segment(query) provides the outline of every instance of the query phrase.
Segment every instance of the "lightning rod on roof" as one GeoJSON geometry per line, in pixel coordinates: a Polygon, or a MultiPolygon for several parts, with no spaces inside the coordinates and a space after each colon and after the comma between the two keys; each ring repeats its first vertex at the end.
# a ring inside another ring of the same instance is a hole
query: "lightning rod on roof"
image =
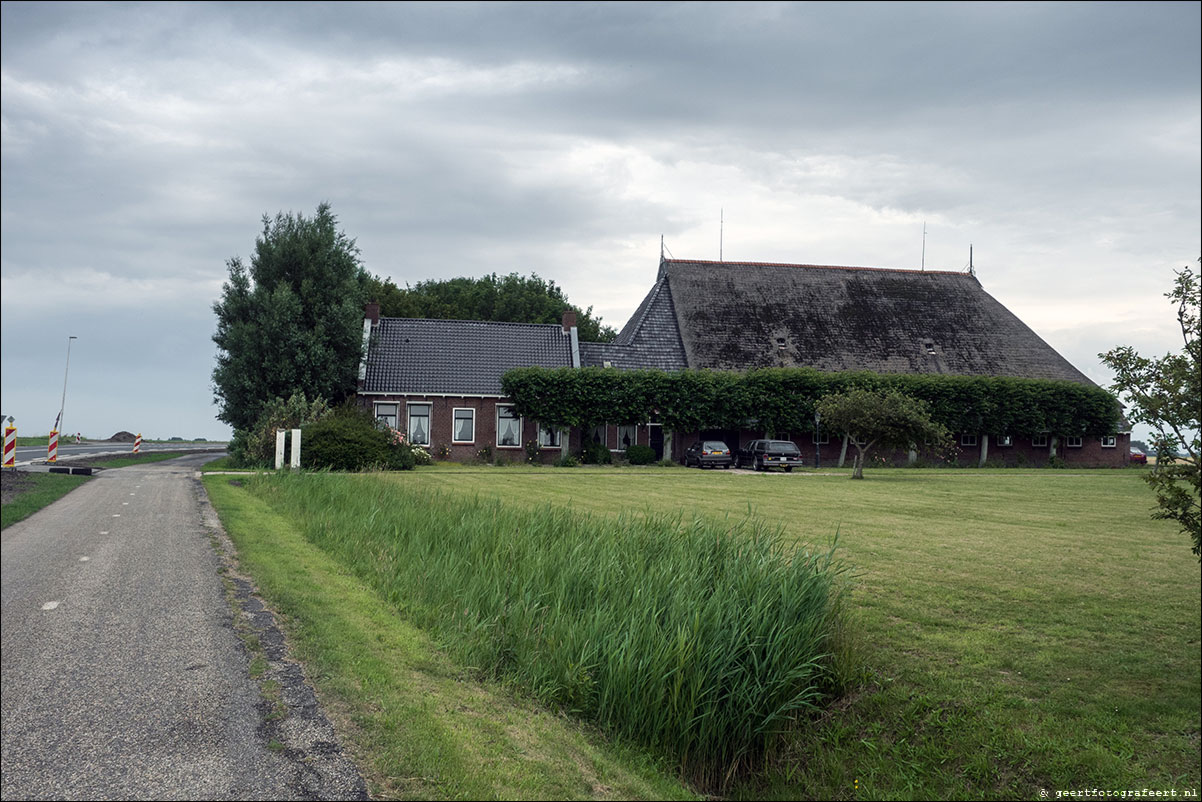
{"type": "Polygon", "coordinates": [[[971,243],[970,244],[969,274],[975,277],[975,270],[973,262],[973,247],[971,243]]]}
{"type": "Polygon", "coordinates": [[[926,230],[926,224],[925,220],[923,225],[922,244],[922,252],[920,269],[925,272],[925,252],[926,230]]]}
{"type": "Polygon", "coordinates": [[[724,227],[724,209],[720,207],[720,247],[719,262],[723,262],[723,249],[724,227]]]}

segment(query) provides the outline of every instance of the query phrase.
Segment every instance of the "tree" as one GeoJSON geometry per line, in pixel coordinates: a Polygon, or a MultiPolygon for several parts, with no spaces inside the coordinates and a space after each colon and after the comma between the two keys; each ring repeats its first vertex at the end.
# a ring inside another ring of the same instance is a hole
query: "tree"
{"type": "Polygon", "coordinates": [[[869,451],[876,446],[903,449],[919,445],[932,445],[947,442],[949,435],[947,429],[931,419],[925,403],[894,390],[879,392],[857,388],[824,397],[816,406],[823,426],[830,431],[843,432],[857,449],[851,479],[862,479],[864,462],[869,451]]]}
{"type": "Polygon", "coordinates": [[[370,296],[381,304],[381,315],[388,317],[398,317],[553,324],[561,322],[563,312],[569,309],[577,312],[577,325],[579,340],[587,342],[609,342],[615,337],[612,327],[601,325],[601,319],[592,317],[592,306],[584,310],[571,304],[559,286],[534,274],[527,277],[514,273],[500,277],[494,273],[477,279],[465,277],[423,281],[412,287],[400,288],[389,279],[370,278],[370,296]]]}
{"type": "Polygon", "coordinates": [[[253,425],[268,402],[298,394],[336,404],[354,393],[362,350],[363,304],[366,298],[368,275],[362,268],[356,243],[337,228],[337,221],[326,202],[321,204],[312,218],[279,212],[273,220],[263,215],[263,233],[257,238],[248,268],[238,256],[228,261],[229,277],[214,308],[218,326],[213,338],[218,350],[212,385],[219,408],[218,418],[243,431],[253,425]]]}
{"type": "Polygon", "coordinates": [[[1192,549],[1202,563],[1202,480],[1200,468],[1200,406],[1202,402],[1202,344],[1200,340],[1200,279],[1186,266],[1175,274],[1174,289],[1164,295],[1177,305],[1177,317],[1183,341],[1183,351],[1154,359],[1140,356],[1131,346],[1121,346],[1098,356],[1116,373],[1112,388],[1128,400],[1128,418],[1134,423],[1145,423],[1155,430],[1156,468],[1144,477],[1156,494],[1158,508],[1153,514],[1153,518],[1178,521],[1184,534],[1192,539],[1192,549]]]}

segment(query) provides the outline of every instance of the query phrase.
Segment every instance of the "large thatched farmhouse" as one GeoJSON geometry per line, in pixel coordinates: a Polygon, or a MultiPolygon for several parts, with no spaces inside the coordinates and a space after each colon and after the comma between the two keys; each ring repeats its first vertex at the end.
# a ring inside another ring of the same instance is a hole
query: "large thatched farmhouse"
{"type": "MultiPolygon", "coordinates": [[[[503,373],[517,367],[743,371],[771,367],[806,367],[824,371],[864,371],[886,374],[930,374],[1060,380],[1094,387],[1092,382],[982,288],[975,276],[967,273],[780,264],[661,260],[656,281],[613,344],[578,343],[573,314],[566,314],[561,325],[548,325],[380,318],[378,305],[369,305],[364,331],[371,338],[360,382],[360,401],[411,439],[457,458],[472,458],[485,449],[500,457],[510,450],[524,458],[526,443],[537,441],[551,460],[590,437],[619,453],[632,444],[647,444],[663,457],[678,459],[697,437],[720,437],[733,447],[765,435],[795,440],[805,453],[812,453],[817,439],[823,464],[839,462],[843,449],[825,433],[763,432],[750,420],[744,428],[668,433],[653,419],[634,425],[608,425],[562,432],[519,417],[500,387],[503,373]]],[[[1057,437],[1053,431],[1020,437],[1001,432],[957,432],[960,463],[973,464],[983,456],[1008,464],[1045,464],[1052,455],[1078,465],[1123,465],[1129,453],[1128,431],[1097,437],[1057,437]]]]}

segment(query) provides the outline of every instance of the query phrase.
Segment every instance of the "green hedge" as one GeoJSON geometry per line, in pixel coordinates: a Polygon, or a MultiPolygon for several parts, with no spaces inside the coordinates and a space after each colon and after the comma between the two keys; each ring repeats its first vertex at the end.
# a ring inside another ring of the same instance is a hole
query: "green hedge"
{"type": "Polygon", "coordinates": [[[610,368],[524,368],[508,371],[501,380],[504,393],[513,400],[519,413],[550,425],[588,427],[602,423],[634,424],[656,419],[669,430],[733,429],[748,426],[770,432],[808,432],[814,429],[814,410],[821,397],[855,388],[883,391],[896,390],[925,402],[934,420],[954,432],[973,432],[1027,436],[1047,432],[1067,436],[1100,436],[1117,432],[1120,408],[1116,397],[1104,389],[1066,381],[994,377],[826,372],[805,368],[760,369],[742,373],[714,371],[621,371],[610,368]]]}

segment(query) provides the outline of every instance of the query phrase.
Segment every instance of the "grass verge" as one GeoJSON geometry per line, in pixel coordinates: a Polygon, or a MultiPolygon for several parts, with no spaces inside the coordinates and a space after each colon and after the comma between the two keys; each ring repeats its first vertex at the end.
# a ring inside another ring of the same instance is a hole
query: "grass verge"
{"type": "Polygon", "coordinates": [[[311,543],[270,506],[223,476],[206,476],[203,482],[237,550],[240,567],[254,577],[263,596],[277,610],[296,657],[301,660],[330,714],[343,733],[375,796],[424,799],[691,799],[689,791],[655,767],[652,761],[636,749],[612,745],[587,728],[516,697],[496,683],[471,681],[469,670],[451,660],[422,632],[404,620],[372,588],[311,543]]]}
{"type": "Polygon", "coordinates": [[[5,495],[10,498],[0,506],[0,530],[26,518],[57,500],[90,479],[90,477],[64,474],[12,472],[5,470],[4,475],[5,495]]]}
{"type": "Polygon", "coordinates": [[[309,540],[354,570],[408,618],[446,644],[460,660],[489,676],[516,684],[543,701],[671,757],[687,777],[715,789],[772,750],[801,716],[822,706],[840,686],[834,641],[839,625],[839,568],[829,547],[815,554],[784,554],[778,529],[749,519],[720,521],[674,516],[589,516],[556,506],[527,509],[426,490],[414,490],[380,475],[283,474],[250,478],[246,485],[293,521],[309,540]]]}

